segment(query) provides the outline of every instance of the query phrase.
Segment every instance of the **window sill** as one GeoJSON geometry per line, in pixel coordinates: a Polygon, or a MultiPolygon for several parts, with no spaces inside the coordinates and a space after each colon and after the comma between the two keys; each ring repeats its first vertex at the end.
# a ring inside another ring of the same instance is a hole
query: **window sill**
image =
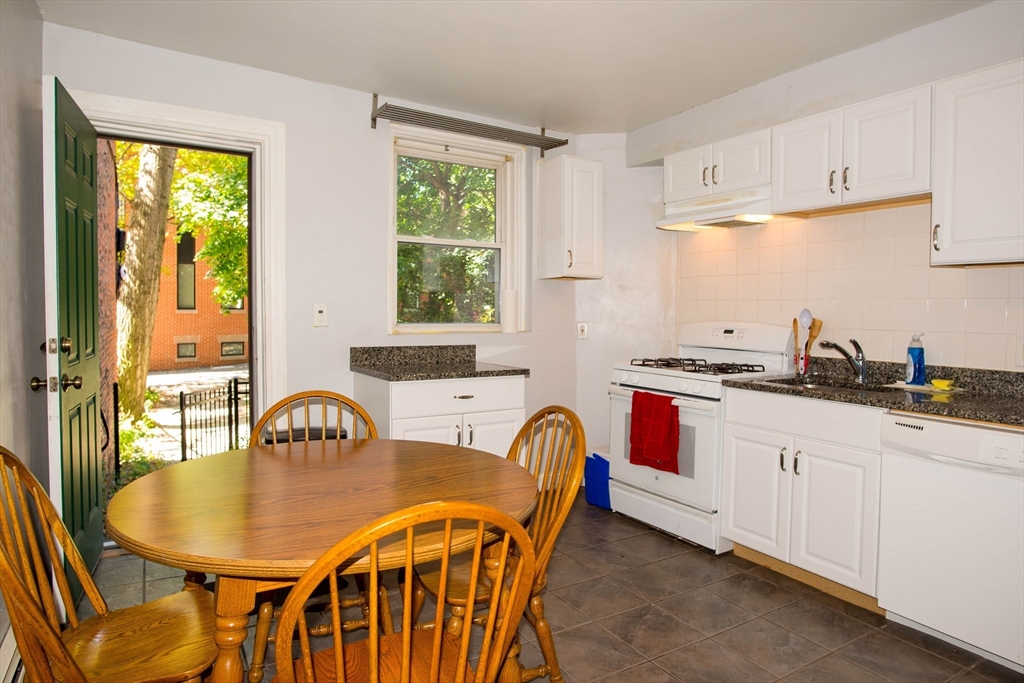
{"type": "Polygon", "coordinates": [[[500,324],[406,324],[392,327],[390,334],[394,335],[411,334],[429,334],[502,333],[500,324]]]}
{"type": "Polygon", "coordinates": [[[198,309],[176,309],[176,313],[181,314],[196,314],[198,313],[198,309]]]}

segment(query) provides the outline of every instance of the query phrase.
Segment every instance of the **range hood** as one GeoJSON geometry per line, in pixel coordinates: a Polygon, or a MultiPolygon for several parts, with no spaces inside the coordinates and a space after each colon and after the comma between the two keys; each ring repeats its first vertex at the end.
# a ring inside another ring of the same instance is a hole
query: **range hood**
{"type": "Polygon", "coordinates": [[[771,221],[771,185],[764,186],[740,190],[669,203],[665,204],[665,215],[656,221],[656,227],[663,230],[682,231],[695,231],[706,228],[719,227],[739,227],[771,221]]]}

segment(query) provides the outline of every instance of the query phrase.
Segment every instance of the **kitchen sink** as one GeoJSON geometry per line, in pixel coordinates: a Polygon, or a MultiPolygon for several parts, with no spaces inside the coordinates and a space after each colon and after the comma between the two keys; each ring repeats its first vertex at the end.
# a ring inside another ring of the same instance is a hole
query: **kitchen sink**
{"type": "Polygon", "coordinates": [[[893,397],[905,393],[905,389],[878,384],[860,384],[852,380],[848,380],[825,377],[807,376],[809,377],[791,377],[766,380],[761,380],[761,383],[785,386],[798,391],[809,391],[867,397],[872,395],[893,397]]]}

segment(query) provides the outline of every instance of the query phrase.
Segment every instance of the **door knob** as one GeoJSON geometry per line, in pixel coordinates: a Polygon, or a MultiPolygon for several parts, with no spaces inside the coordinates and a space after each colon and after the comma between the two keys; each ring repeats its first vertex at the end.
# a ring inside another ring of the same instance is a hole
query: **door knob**
{"type": "Polygon", "coordinates": [[[63,353],[70,354],[72,350],[72,340],[68,337],[62,337],[60,340],[60,349],[63,353]]]}
{"type": "Polygon", "coordinates": [[[32,377],[30,381],[30,387],[32,391],[37,392],[45,389],[47,385],[47,380],[36,377],[32,377]]]}
{"type": "Polygon", "coordinates": [[[81,375],[77,375],[72,380],[66,373],[62,376],[61,383],[62,390],[66,392],[69,388],[81,389],[83,385],[83,379],[81,375]]]}

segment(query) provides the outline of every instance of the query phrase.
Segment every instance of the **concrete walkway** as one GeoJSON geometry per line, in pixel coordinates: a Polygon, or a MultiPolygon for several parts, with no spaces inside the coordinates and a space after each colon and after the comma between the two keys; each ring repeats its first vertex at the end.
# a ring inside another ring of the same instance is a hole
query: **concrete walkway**
{"type": "Polygon", "coordinates": [[[179,392],[193,392],[225,386],[234,377],[248,378],[249,370],[247,363],[224,366],[149,373],[146,385],[157,392],[158,397],[148,415],[156,422],[156,434],[139,442],[146,453],[152,456],[171,461],[179,461],[181,457],[181,440],[179,402],[179,392]]]}

